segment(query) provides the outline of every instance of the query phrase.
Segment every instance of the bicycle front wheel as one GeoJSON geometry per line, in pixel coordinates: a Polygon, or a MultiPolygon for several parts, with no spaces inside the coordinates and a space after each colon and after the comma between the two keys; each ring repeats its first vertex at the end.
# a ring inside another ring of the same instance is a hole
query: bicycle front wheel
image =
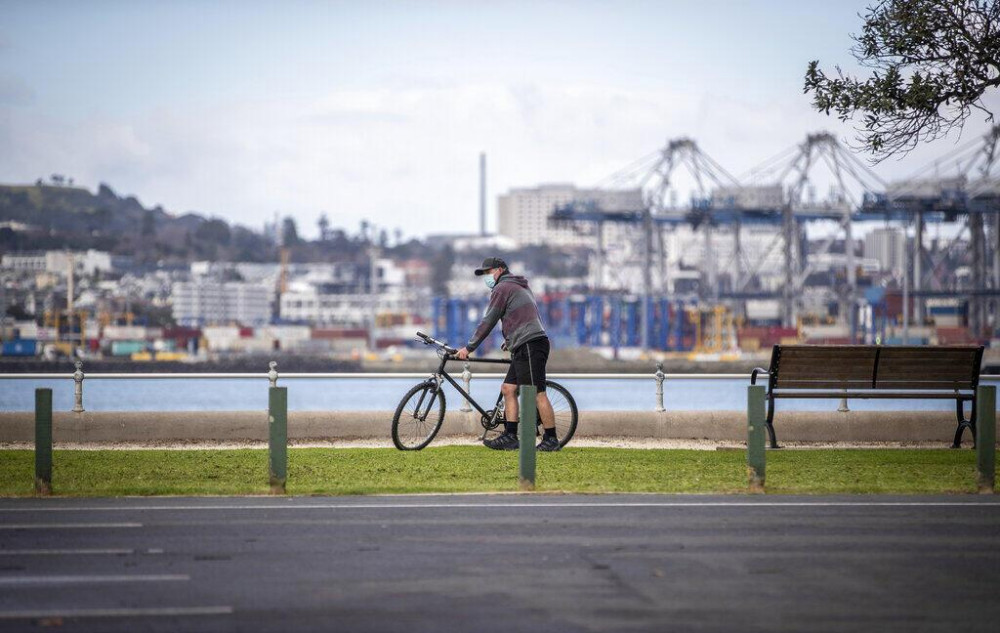
{"type": "Polygon", "coordinates": [[[442,425],[446,409],[445,393],[432,380],[417,385],[410,389],[400,402],[395,412],[392,423],[392,440],[398,450],[419,450],[427,446],[433,439],[442,425]]]}

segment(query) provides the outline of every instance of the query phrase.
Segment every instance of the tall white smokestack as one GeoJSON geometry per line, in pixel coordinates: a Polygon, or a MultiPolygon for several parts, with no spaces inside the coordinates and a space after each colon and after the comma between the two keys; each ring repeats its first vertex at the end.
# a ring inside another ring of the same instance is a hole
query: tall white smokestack
{"type": "Polygon", "coordinates": [[[480,157],[480,232],[481,236],[487,236],[486,200],[486,156],[484,152],[481,152],[480,157]]]}

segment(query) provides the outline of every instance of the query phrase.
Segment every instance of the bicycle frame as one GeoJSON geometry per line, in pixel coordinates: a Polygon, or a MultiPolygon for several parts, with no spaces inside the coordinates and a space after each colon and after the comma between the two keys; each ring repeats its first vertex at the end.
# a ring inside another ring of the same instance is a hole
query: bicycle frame
{"type": "MultiPolygon", "coordinates": [[[[435,378],[443,378],[457,390],[482,416],[486,416],[490,414],[479,405],[471,395],[463,389],[457,381],[448,374],[445,368],[448,361],[458,361],[458,359],[448,356],[443,356],[437,370],[434,374],[435,378]]],[[[510,365],[511,361],[502,359],[478,359],[468,358],[467,362],[494,364],[510,365]]],[[[417,409],[418,411],[421,403],[418,403],[417,409]]],[[[433,397],[430,403],[433,404],[433,397]]]]}

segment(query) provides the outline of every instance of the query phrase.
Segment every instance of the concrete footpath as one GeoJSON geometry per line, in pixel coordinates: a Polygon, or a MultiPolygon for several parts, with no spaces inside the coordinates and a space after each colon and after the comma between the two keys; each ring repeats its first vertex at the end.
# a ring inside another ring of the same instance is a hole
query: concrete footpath
{"type": "Polygon", "coordinates": [[[0,631],[34,631],[51,626],[61,631],[324,631],[440,631],[584,633],[622,631],[796,632],[813,631],[995,631],[1000,614],[996,591],[1000,577],[1000,497],[961,496],[851,497],[786,497],[630,495],[429,495],[397,497],[298,498],[2,499],[0,507],[0,631]]]}
{"type": "MultiPolygon", "coordinates": [[[[202,442],[259,442],[267,440],[268,424],[266,411],[204,412],[88,412],[54,412],[54,441],[76,444],[97,443],[202,442]]],[[[848,412],[779,412],[774,423],[780,442],[813,443],[951,443],[956,425],[955,413],[943,412],[852,411],[848,412]]],[[[582,411],[576,437],[612,437],[669,440],[700,440],[724,442],[744,442],[746,438],[746,413],[741,411],[582,411]]],[[[389,437],[392,415],[389,411],[330,412],[290,411],[288,417],[288,436],[290,441],[313,441],[380,439],[389,437]]],[[[20,443],[34,441],[34,420],[32,412],[0,412],[0,443],[20,443]]],[[[478,414],[455,411],[447,414],[439,437],[476,435],[482,431],[478,414]]],[[[963,441],[971,447],[972,438],[967,432],[963,441]]]]}

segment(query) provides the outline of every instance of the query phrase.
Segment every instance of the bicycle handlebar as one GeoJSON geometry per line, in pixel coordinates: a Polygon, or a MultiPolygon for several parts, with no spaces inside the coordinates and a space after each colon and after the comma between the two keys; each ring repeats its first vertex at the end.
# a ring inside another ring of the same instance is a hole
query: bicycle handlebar
{"type": "Polygon", "coordinates": [[[442,349],[450,355],[454,355],[458,350],[451,347],[445,343],[437,340],[422,332],[418,331],[416,334],[417,338],[421,340],[426,345],[432,345],[442,349]]]}

